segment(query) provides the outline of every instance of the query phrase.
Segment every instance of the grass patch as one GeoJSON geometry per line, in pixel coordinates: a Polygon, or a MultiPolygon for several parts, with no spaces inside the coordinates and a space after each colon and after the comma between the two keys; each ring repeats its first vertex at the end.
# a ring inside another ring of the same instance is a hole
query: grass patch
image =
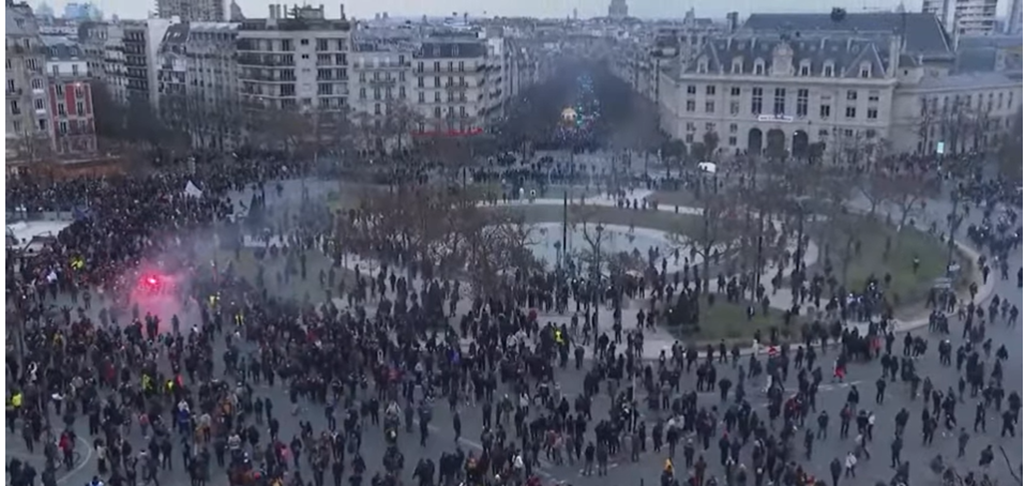
{"type": "MultiPolygon", "coordinates": [[[[587,211],[593,211],[591,224],[597,223],[655,229],[669,233],[677,232],[683,234],[696,234],[703,229],[703,219],[699,216],[688,214],[676,214],[672,212],[651,210],[645,211],[602,206],[587,206],[587,211]]],[[[560,222],[563,218],[563,206],[551,205],[518,205],[490,207],[496,210],[504,210],[523,215],[526,222],[532,224],[548,222],[560,222]]],[[[570,205],[569,212],[569,218],[572,223],[575,214],[580,214],[570,205]]]]}
{"type": "Polygon", "coordinates": [[[786,341],[790,331],[798,332],[799,328],[798,319],[794,319],[787,329],[784,320],[784,312],[770,307],[766,316],[759,304],[754,304],[756,314],[748,320],[747,313],[748,301],[744,300],[737,303],[727,302],[723,295],[715,294],[715,305],[708,305],[707,295],[700,298],[700,330],[695,332],[683,332],[679,326],[663,326],[674,336],[681,340],[716,343],[723,340],[730,344],[737,342],[742,345],[749,345],[757,331],[761,330],[763,342],[770,338],[772,327],[778,328],[780,341],[786,341]]]}
{"type": "MultiPolygon", "coordinates": [[[[905,226],[901,231],[880,221],[865,216],[858,224],[862,226],[856,240],[860,250],[855,250],[847,266],[845,279],[843,279],[843,256],[847,241],[830,233],[825,222],[816,232],[821,253],[818,266],[820,270],[827,258],[832,262],[834,275],[845,282],[847,289],[857,291],[863,289],[867,281],[873,277],[884,283],[885,274],[891,275],[891,283],[883,290],[897,307],[924,300],[938,278],[945,277],[948,251],[946,246],[936,238],[914,228],[905,226]],[[920,264],[915,272],[913,263],[916,256],[920,264]]],[[[970,276],[969,268],[961,262],[964,269],[960,275],[970,276]]]]}

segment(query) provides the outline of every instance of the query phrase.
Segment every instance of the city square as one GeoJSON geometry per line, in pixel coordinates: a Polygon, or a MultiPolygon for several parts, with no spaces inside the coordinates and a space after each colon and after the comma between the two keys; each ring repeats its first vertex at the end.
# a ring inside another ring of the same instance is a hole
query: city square
{"type": "MultiPolygon", "coordinates": [[[[71,163],[31,161],[9,175],[7,188],[6,483],[13,486],[142,485],[245,486],[538,486],[544,485],[687,486],[1004,486],[1021,483],[1021,255],[1019,138],[1001,132],[1019,117],[1019,100],[989,108],[996,121],[987,132],[980,115],[933,122],[961,137],[940,142],[896,123],[854,135],[791,124],[785,109],[698,131],[686,86],[709,69],[704,52],[736,53],[741,73],[747,64],[731,37],[711,38],[685,59],[672,87],[642,77],[634,60],[599,59],[591,41],[541,55],[509,40],[511,66],[492,67],[485,27],[477,40],[421,40],[409,61],[351,61],[366,70],[410,67],[409,80],[370,72],[350,90],[353,122],[336,117],[334,94],[318,93],[317,109],[199,113],[193,102],[161,104],[162,119],[148,120],[137,109],[117,110],[127,154],[109,168],[73,169],[71,163]],[[412,64],[447,61],[447,106],[430,112],[412,64]],[[480,118],[468,90],[479,82],[502,83],[492,69],[526,83],[480,118]],[[383,111],[366,94],[395,86],[423,103],[388,103],[383,111]],[[233,146],[217,117],[232,117],[246,139],[233,146]],[[679,98],[668,112],[660,90],[677,90],[679,98]]],[[[341,20],[325,19],[322,5],[283,13],[273,4],[268,18],[239,20],[237,27],[170,21],[160,53],[210,61],[220,54],[187,49],[209,29],[214,43],[259,47],[264,32],[325,31],[310,52],[332,52],[356,37],[341,6],[341,20]]],[[[807,37],[766,50],[774,77],[789,79],[778,65],[800,69],[807,37]]],[[[438,27],[448,36],[478,28],[467,15],[438,27]]],[[[624,23],[629,7],[614,0],[603,21],[624,23]]],[[[767,14],[753,14],[743,35],[762,36],[767,14]]],[[[845,44],[876,53],[881,40],[867,36],[845,44]]],[[[104,110],[120,106],[115,86],[95,109],[104,110]]],[[[879,95],[865,87],[862,101],[873,107],[879,95]]],[[[701,82],[701,96],[715,96],[716,84],[701,82]]],[[[822,50],[840,41],[825,35],[822,50]]],[[[864,81],[876,82],[871,62],[864,81]]],[[[773,91],[786,105],[786,88],[773,91]]]]}

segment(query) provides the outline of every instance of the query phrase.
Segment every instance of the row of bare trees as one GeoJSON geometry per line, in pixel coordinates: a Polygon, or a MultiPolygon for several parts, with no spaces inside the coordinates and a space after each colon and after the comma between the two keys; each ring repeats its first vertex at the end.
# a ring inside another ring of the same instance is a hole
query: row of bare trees
{"type": "Polygon", "coordinates": [[[479,295],[493,295],[502,289],[507,278],[518,271],[534,268],[538,263],[529,247],[533,230],[518,214],[479,207],[480,196],[475,191],[420,185],[407,185],[392,190],[366,193],[359,206],[340,216],[336,230],[337,240],[343,251],[373,257],[386,262],[394,262],[401,253],[407,263],[414,262],[437,278],[465,278],[479,295]]]}

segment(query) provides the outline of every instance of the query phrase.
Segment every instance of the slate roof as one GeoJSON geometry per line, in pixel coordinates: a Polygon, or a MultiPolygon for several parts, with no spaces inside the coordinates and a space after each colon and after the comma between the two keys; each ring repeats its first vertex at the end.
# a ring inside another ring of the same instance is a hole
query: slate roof
{"type": "Polygon", "coordinates": [[[56,60],[77,60],[83,57],[82,51],[77,42],[65,36],[51,35],[45,35],[40,37],[47,51],[46,54],[47,59],[56,60]]]}
{"type": "Polygon", "coordinates": [[[183,45],[187,42],[190,28],[189,23],[185,22],[170,25],[169,26],[161,42],[162,46],[168,47],[176,45],[183,45]]]}
{"type": "Polygon", "coordinates": [[[1001,73],[975,73],[938,77],[934,76],[924,77],[919,84],[915,85],[914,88],[924,89],[959,88],[965,89],[972,87],[977,87],[981,88],[1020,85],[1020,77],[1001,73]]]}
{"type": "Polygon", "coordinates": [[[833,36],[801,37],[786,41],[773,34],[738,34],[714,39],[705,43],[684,69],[689,72],[696,72],[698,63],[706,59],[708,72],[717,73],[731,73],[734,60],[741,62],[743,74],[753,74],[755,63],[759,58],[764,64],[766,73],[770,72],[776,48],[787,45],[792,51],[793,73],[798,73],[800,65],[808,63],[811,76],[822,76],[825,64],[832,63],[836,77],[860,77],[860,67],[865,61],[871,65],[871,77],[883,78],[890,63],[889,48],[890,37],[884,36],[863,37],[845,36],[833,36]]]}
{"type": "Polygon", "coordinates": [[[444,59],[451,58],[474,58],[485,57],[487,53],[486,47],[483,43],[477,42],[428,41],[422,43],[418,49],[413,53],[413,58],[424,58],[433,59],[440,58],[444,59]]]}
{"type": "Polygon", "coordinates": [[[899,13],[881,12],[879,13],[848,13],[841,22],[833,22],[829,14],[790,13],[768,14],[752,14],[744,24],[743,28],[750,31],[761,32],[770,31],[777,32],[782,31],[799,32],[803,35],[815,33],[882,33],[889,34],[905,32],[906,41],[905,52],[927,56],[948,56],[952,54],[952,44],[945,30],[935,15],[924,13],[899,13]]]}

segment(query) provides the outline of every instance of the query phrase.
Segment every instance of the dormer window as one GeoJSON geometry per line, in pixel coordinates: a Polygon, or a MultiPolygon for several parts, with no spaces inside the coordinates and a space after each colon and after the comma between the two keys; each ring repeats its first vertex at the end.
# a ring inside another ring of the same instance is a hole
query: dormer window
{"type": "Polygon", "coordinates": [[[765,72],[765,68],[763,60],[759,59],[757,59],[754,63],[754,74],[757,75],[763,75],[765,72]]]}
{"type": "Polygon", "coordinates": [[[871,76],[871,65],[868,63],[862,63],[860,67],[860,77],[863,78],[870,78],[871,76]]]}
{"type": "Polygon", "coordinates": [[[697,69],[698,73],[702,74],[706,74],[707,72],[707,60],[702,58],[698,60],[697,69]]]}
{"type": "Polygon", "coordinates": [[[826,77],[833,77],[834,71],[834,66],[832,62],[828,62],[824,65],[823,70],[823,76],[826,77]]]}
{"type": "Polygon", "coordinates": [[[742,63],[742,58],[738,58],[733,60],[732,65],[732,71],[731,69],[732,74],[742,74],[743,70],[742,63]]]}
{"type": "Polygon", "coordinates": [[[801,77],[805,77],[810,75],[810,67],[811,69],[810,63],[806,61],[802,61],[800,64],[799,70],[799,74],[801,77]]]}

